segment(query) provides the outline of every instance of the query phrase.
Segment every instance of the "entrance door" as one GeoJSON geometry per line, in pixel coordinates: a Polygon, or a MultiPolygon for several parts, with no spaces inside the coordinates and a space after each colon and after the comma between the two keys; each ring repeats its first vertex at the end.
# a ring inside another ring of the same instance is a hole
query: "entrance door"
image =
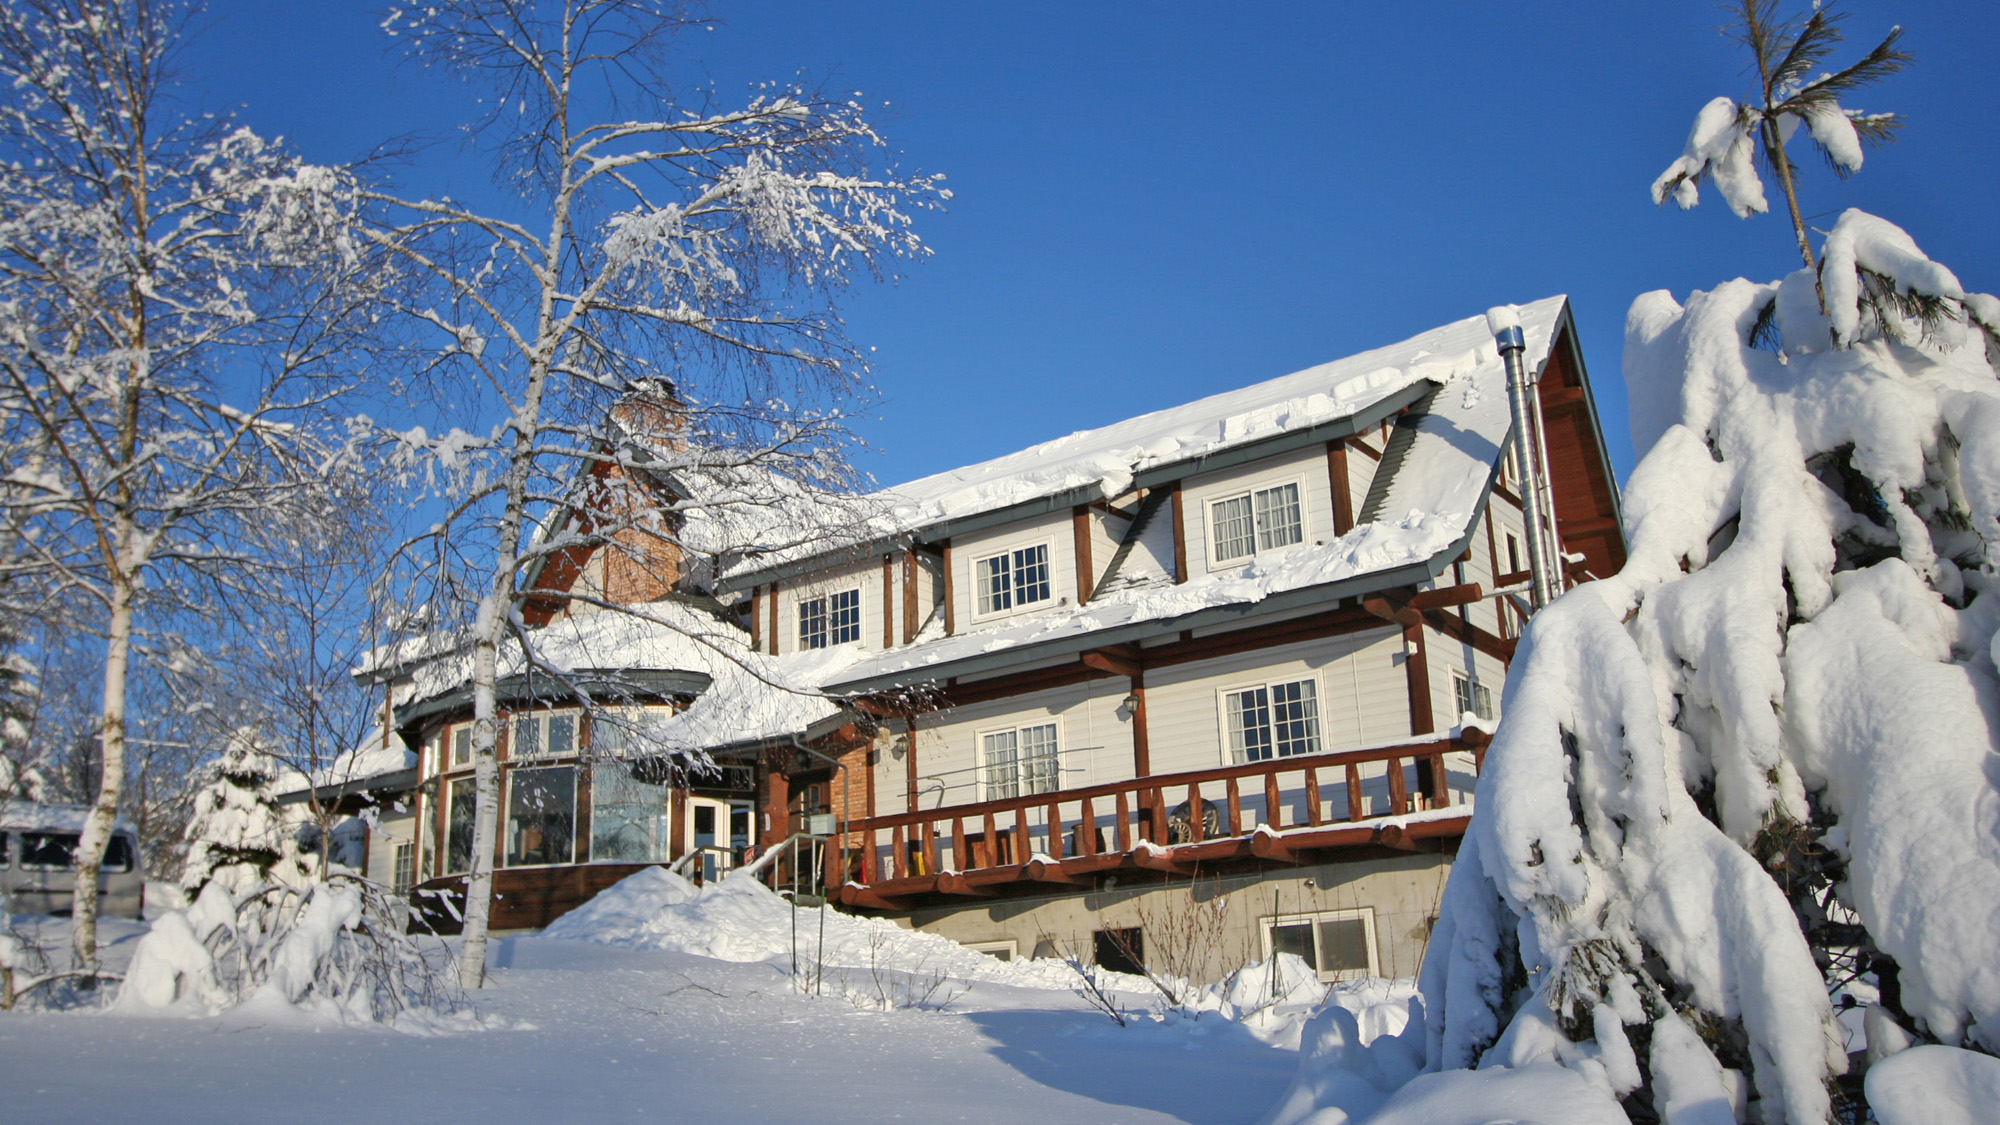
{"type": "Polygon", "coordinates": [[[717,877],[731,868],[739,851],[732,846],[732,802],[711,798],[691,796],[687,802],[688,819],[684,829],[683,842],[688,849],[699,853],[700,858],[696,860],[704,882],[717,877]]]}

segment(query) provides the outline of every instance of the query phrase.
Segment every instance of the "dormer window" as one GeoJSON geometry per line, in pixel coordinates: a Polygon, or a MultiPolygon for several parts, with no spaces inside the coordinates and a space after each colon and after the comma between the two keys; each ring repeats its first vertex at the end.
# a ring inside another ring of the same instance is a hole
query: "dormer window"
{"type": "Polygon", "coordinates": [[[858,590],[848,590],[803,600],[799,604],[799,644],[801,649],[820,649],[828,646],[859,641],[861,634],[860,598],[858,590]]]}
{"type": "Polygon", "coordinates": [[[1052,596],[1047,544],[1039,544],[980,559],[974,564],[979,615],[994,614],[1049,600],[1052,596]]]}
{"type": "Polygon", "coordinates": [[[1216,562],[1226,562],[1297,544],[1303,540],[1302,511],[1297,483],[1288,483],[1212,501],[1210,505],[1210,522],[1216,562]]]}

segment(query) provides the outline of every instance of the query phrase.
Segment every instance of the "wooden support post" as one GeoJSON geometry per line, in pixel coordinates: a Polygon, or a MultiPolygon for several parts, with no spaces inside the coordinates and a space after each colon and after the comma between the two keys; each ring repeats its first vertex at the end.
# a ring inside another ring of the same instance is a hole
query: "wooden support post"
{"type": "Polygon", "coordinates": [[[955,599],[952,551],[950,542],[946,541],[942,546],[941,573],[945,631],[947,635],[955,635],[955,599]]]}
{"type": "Polygon", "coordinates": [[[1014,822],[1012,826],[1012,833],[1014,845],[1014,854],[1013,858],[1016,863],[1026,863],[1031,855],[1030,844],[1027,821],[1027,811],[1024,807],[1014,809],[1014,822]]]}
{"type": "Polygon", "coordinates": [[[891,868],[896,878],[906,878],[909,874],[909,851],[905,825],[899,824],[894,827],[893,842],[893,853],[891,859],[891,868]]]}
{"type": "Polygon", "coordinates": [[[1226,779],[1226,793],[1228,812],[1228,830],[1231,838],[1243,835],[1241,812],[1241,805],[1238,781],[1234,775],[1226,779]]]}
{"type": "Polygon", "coordinates": [[[1161,788],[1153,787],[1145,791],[1150,802],[1150,814],[1151,840],[1156,843],[1165,843],[1167,839],[1167,813],[1161,788]]]}
{"type": "Polygon", "coordinates": [[[1132,850],[1133,843],[1131,833],[1131,811],[1127,792],[1121,788],[1116,795],[1116,812],[1117,820],[1115,841],[1118,852],[1124,853],[1132,850]]]}
{"type": "Polygon", "coordinates": [[[1407,785],[1404,775],[1404,760],[1400,758],[1391,758],[1386,761],[1392,815],[1406,815],[1409,811],[1409,805],[1407,785]]]}
{"type": "Polygon", "coordinates": [[[770,584],[768,591],[768,634],[769,652],[773,655],[778,655],[780,651],[779,626],[779,584],[775,581],[770,584]]]}
{"type": "Polygon", "coordinates": [[[953,855],[952,868],[962,872],[970,869],[973,865],[969,863],[963,817],[954,817],[952,823],[952,843],[953,855]]]}
{"type": "Polygon", "coordinates": [[[1175,481],[1170,485],[1173,514],[1173,528],[1175,563],[1175,583],[1186,583],[1189,579],[1183,493],[1181,482],[1175,481]]]}
{"type": "Polygon", "coordinates": [[[1282,816],[1282,805],[1278,783],[1274,773],[1266,773],[1264,777],[1265,796],[1267,809],[1266,814],[1266,823],[1274,830],[1283,829],[1282,816]]]}
{"type": "Polygon", "coordinates": [[[903,575],[903,622],[902,639],[904,644],[913,643],[920,625],[919,592],[919,575],[916,550],[912,548],[904,552],[903,575]]]}
{"type": "Polygon", "coordinates": [[[926,820],[921,823],[924,857],[927,869],[925,874],[936,874],[940,869],[935,826],[934,821],[926,820]]]}
{"type": "Polygon", "coordinates": [[[1191,782],[1188,786],[1187,806],[1189,810],[1189,833],[1191,842],[1200,843],[1205,837],[1205,819],[1200,792],[1199,784],[1191,782]]]}
{"type": "Polygon", "coordinates": [[[1359,766],[1350,762],[1346,767],[1346,781],[1348,813],[1349,822],[1357,822],[1364,819],[1365,808],[1359,766]]]}
{"type": "Polygon", "coordinates": [[[1420,625],[1406,625],[1403,631],[1405,646],[1407,676],[1412,735],[1426,735],[1435,731],[1424,635],[1424,628],[1420,625]]]}
{"type": "Polygon", "coordinates": [[[1073,507],[1072,518],[1073,544],[1075,559],[1077,594],[1077,604],[1082,605],[1090,601],[1094,591],[1094,573],[1091,546],[1090,509],[1086,504],[1073,507]]]}
{"type": "Polygon", "coordinates": [[[1002,866],[1002,851],[993,813],[989,810],[983,816],[984,843],[987,853],[985,866],[1002,866]]]}
{"type": "Polygon", "coordinates": [[[1317,769],[1309,766],[1305,771],[1305,789],[1308,806],[1308,823],[1312,826],[1318,826],[1323,823],[1321,807],[1321,795],[1317,769]]]}
{"type": "Polygon", "coordinates": [[[1445,758],[1444,754],[1438,753],[1430,756],[1431,776],[1431,796],[1434,807],[1441,808],[1450,803],[1450,798],[1445,758]]]}
{"type": "Polygon", "coordinates": [[[905,738],[906,788],[906,811],[915,812],[918,808],[918,727],[914,713],[906,713],[903,718],[905,738]]]}
{"type": "Polygon", "coordinates": [[[1092,800],[1087,796],[1081,799],[1081,818],[1079,829],[1078,851],[1080,855],[1089,856],[1097,854],[1096,840],[1095,813],[1092,800]]]}
{"type": "Polygon", "coordinates": [[[1334,532],[1336,536],[1342,535],[1353,528],[1355,520],[1351,490],[1351,483],[1346,440],[1335,440],[1327,443],[1328,466],[1333,502],[1334,532]]]}
{"type": "Polygon", "coordinates": [[[895,642],[894,619],[895,604],[893,574],[893,556],[885,555],[882,561],[882,589],[881,606],[883,639],[882,644],[885,650],[894,647],[895,642]]]}

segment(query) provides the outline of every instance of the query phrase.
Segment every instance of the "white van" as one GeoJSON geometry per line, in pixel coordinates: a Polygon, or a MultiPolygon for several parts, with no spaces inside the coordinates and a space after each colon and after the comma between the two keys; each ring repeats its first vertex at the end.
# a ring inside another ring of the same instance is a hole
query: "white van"
{"type": "MultiPolygon", "coordinates": [[[[0,807],[0,891],[4,891],[13,913],[63,915],[71,913],[75,876],[74,854],[89,806],[57,805],[11,801],[0,807]]],[[[135,827],[121,818],[107,844],[99,879],[100,915],[140,919],[143,910],[144,870],[135,827]]]]}

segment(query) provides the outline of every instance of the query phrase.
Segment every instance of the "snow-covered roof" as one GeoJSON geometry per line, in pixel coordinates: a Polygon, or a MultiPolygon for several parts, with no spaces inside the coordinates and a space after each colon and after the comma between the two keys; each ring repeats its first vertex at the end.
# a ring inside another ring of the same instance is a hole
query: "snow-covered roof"
{"type": "Polygon", "coordinates": [[[352,790],[366,789],[370,783],[415,769],[418,758],[393,731],[385,738],[380,726],[370,730],[356,746],[338,755],[324,767],[309,772],[286,768],[271,785],[273,795],[282,797],[316,788],[337,787],[352,790]]]}
{"type": "MultiPolygon", "coordinates": [[[[0,803],[0,831],[24,831],[81,832],[91,809],[90,805],[41,803],[23,800],[8,800],[0,803]]],[[[115,820],[115,830],[128,832],[135,831],[132,822],[121,815],[115,820]]]]}
{"type": "MultiPolygon", "coordinates": [[[[534,632],[538,678],[553,671],[598,684],[651,671],[691,673],[708,681],[687,710],[647,722],[644,740],[660,750],[704,749],[783,738],[837,714],[840,705],[818,693],[819,685],[835,678],[858,654],[850,647],[835,647],[777,657],[752,651],[742,629],[686,602],[668,600],[611,611],[586,613],[556,621],[534,632]]],[[[442,697],[462,689],[471,679],[471,654],[457,651],[412,668],[412,703],[442,697]]],[[[509,642],[500,653],[497,679],[520,675],[527,668],[518,644],[509,642]]]]}
{"type": "MultiPolygon", "coordinates": [[[[1500,363],[1483,314],[1427,331],[1403,341],[1244,387],[1049,441],[1018,452],[883,489],[870,497],[882,511],[871,520],[878,537],[908,534],[938,524],[1082,491],[1107,499],[1127,493],[1142,474],[1350,418],[1421,392],[1421,385],[1446,383],[1500,363]]],[[[1539,344],[1530,340],[1530,363],[1539,364],[1546,356],[1551,330],[1567,300],[1559,295],[1520,308],[1523,326],[1543,329],[1539,344]]],[[[776,551],[734,567],[729,575],[740,588],[743,577],[792,558],[776,551]]]]}
{"type": "MultiPolygon", "coordinates": [[[[1145,632],[1205,611],[1237,612],[1280,595],[1357,580],[1382,582],[1404,570],[1428,579],[1472,531],[1510,428],[1505,369],[1483,315],[1427,332],[1405,343],[1311,370],[1334,378],[1371,379],[1401,357],[1400,375],[1381,375],[1374,388],[1407,385],[1406,377],[1435,385],[1426,414],[1407,423],[1415,427],[1406,454],[1368,506],[1380,515],[1321,545],[1307,544],[1253,560],[1243,568],[1197,575],[1180,585],[1164,580],[1109,589],[1086,603],[948,635],[937,634],[854,663],[830,684],[844,690],[867,690],[907,681],[912,673],[961,674],[968,662],[1007,652],[1009,662],[1024,658],[1023,649],[1114,643],[1131,638],[1113,635],[1125,627],[1146,626],[1145,632]]],[[[1518,309],[1531,368],[1545,362],[1562,319],[1565,299],[1555,296],[1518,309]]],[[[1219,443],[1244,422],[1233,419],[1210,429],[1219,443]]],[[[1290,415],[1266,415],[1274,426],[1294,424],[1290,415]]],[[[1202,402],[1222,404],[1244,401],[1226,394],[1202,402]]],[[[1290,376],[1249,390],[1274,387],[1302,377],[1290,376]]],[[[932,496],[948,496],[941,486],[931,486],[932,496]]],[[[1147,417],[1182,414],[1186,407],[1147,417]]]]}

